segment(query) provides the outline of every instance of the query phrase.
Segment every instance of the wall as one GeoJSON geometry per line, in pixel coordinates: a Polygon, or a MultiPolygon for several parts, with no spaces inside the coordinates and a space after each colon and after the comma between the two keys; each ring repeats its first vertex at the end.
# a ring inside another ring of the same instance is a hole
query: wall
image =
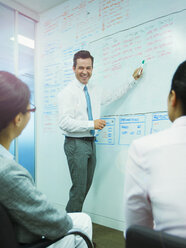
{"type": "Polygon", "coordinates": [[[124,224],[123,209],[123,177],[128,148],[133,139],[158,131],[170,126],[167,114],[166,102],[172,76],[178,64],[186,58],[185,44],[186,40],[185,24],[186,18],[186,2],[182,0],[177,1],[167,0],[161,1],[135,0],[71,0],[47,12],[42,15],[38,32],[40,53],[39,58],[39,76],[37,88],[38,123],[37,142],[38,147],[37,166],[38,187],[46,193],[57,206],[64,208],[68,199],[68,192],[71,185],[67,164],[63,149],[64,138],[59,130],[57,120],[57,101],[56,97],[60,89],[66,86],[74,77],[72,70],[72,58],[74,53],[81,49],[89,49],[95,58],[94,75],[91,82],[109,91],[117,88],[121,83],[127,85],[130,81],[130,77],[136,67],[141,66],[141,61],[145,60],[143,77],[131,91],[119,100],[103,108],[101,116],[107,120],[107,127],[97,135],[97,155],[98,161],[93,184],[84,206],[84,211],[90,214],[94,222],[122,230],[124,224]]]}
{"type": "Polygon", "coordinates": [[[36,21],[39,21],[39,14],[38,14],[31,10],[26,8],[20,4],[16,1],[10,0],[0,0],[0,4],[1,3],[9,7],[18,11],[28,17],[36,21]]]}

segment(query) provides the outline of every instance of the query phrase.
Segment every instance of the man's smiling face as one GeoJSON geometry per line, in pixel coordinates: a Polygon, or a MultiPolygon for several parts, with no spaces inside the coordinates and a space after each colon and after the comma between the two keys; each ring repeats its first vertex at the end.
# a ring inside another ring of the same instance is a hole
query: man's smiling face
{"type": "Polygon", "coordinates": [[[77,62],[76,67],[73,67],[73,70],[76,76],[76,77],[81,83],[86,85],[91,77],[92,75],[93,66],[92,68],[92,62],[91,58],[88,58],[84,59],[80,58],[76,60],[78,61],[77,62]]]}

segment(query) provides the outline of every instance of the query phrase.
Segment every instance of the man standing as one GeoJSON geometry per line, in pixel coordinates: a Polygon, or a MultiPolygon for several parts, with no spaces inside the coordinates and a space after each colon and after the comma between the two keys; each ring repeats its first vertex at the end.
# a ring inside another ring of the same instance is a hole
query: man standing
{"type": "MultiPolygon", "coordinates": [[[[122,86],[114,95],[113,92],[110,96],[102,95],[100,91],[88,84],[89,80],[91,77],[93,69],[93,65],[94,59],[88,51],[82,50],[74,54],[73,63],[73,70],[77,79],[71,83],[60,92],[58,96],[59,112],[59,126],[62,130],[65,137],[64,149],[66,154],[71,177],[72,182],[72,186],[70,190],[68,203],[66,207],[66,212],[78,212],[82,211],[83,204],[92,182],[96,163],[96,159],[95,134],[95,130],[102,129],[106,126],[106,122],[100,118],[100,110],[101,104],[110,103],[125,94],[135,83],[133,82],[126,87],[122,86]]],[[[142,73],[142,67],[135,70],[133,75],[134,79],[138,79],[142,73]]]]}

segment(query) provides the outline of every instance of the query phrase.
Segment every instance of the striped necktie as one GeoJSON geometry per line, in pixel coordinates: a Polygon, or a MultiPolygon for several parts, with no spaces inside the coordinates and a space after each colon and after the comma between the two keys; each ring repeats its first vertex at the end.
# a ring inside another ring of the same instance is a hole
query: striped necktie
{"type": "MultiPolygon", "coordinates": [[[[89,120],[93,120],[92,112],[91,105],[90,97],[88,91],[87,86],[85,86],[84,89],[86,99],[87,105],[88,118],[89,120]]],[[[90,134],[94,136],[95,132],[95,130],[90,130],[90,134]]]]}

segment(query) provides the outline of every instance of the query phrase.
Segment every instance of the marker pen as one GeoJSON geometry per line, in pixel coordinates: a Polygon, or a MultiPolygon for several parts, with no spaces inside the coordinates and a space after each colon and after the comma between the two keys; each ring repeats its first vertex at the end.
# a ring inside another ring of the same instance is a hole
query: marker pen
{"type": "Polygon", "coordinates": [[[143,60],[140,67],[142,67],[142,70],[141,68],[138,72],[139,77],[140,76],[142,72],[143,67],[144,67],[145,60],[143,60]]]}

